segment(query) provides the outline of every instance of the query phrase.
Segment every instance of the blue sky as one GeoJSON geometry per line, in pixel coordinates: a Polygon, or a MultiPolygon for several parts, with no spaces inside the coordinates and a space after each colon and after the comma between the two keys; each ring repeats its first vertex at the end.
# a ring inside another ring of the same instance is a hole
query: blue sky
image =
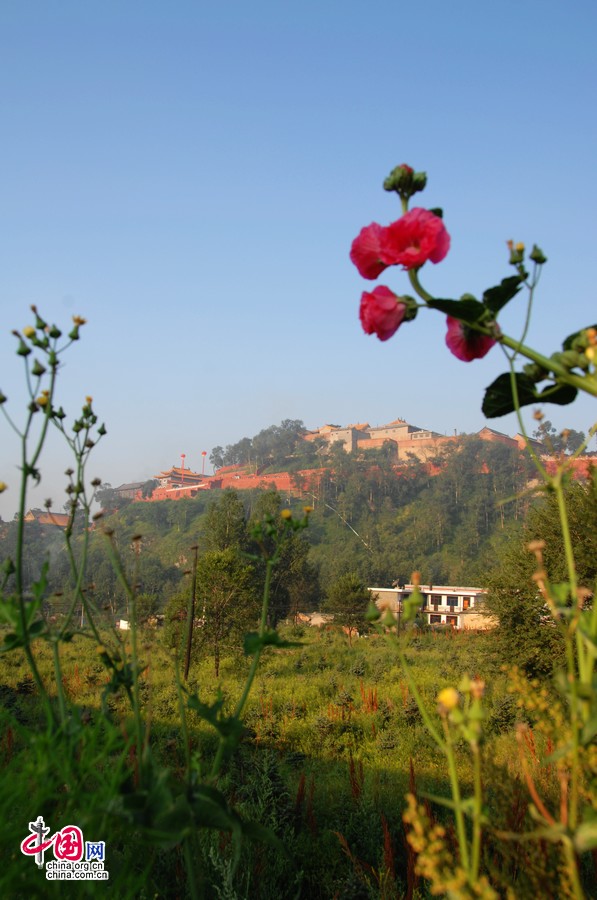
{"type": "MultiPolygon", "coordinates": [[[[597,7],[594,0],[484,3],[462,0],[415,5],[397,0],[270,2],[95,2],[5,0],[0,7],[0,311],[0,386],[16,419],[22,399],[22,375],[10,331],[30,323],[29,304],[36,303],[46,318],[68,326],[73,313],[89,320],[64,364],[58,399],[73,416],[88,393],[109,431],[88,471],[113,484],[148,478],[186,454],[187,465],[199,469],[202,451],[237,441],[290,417],[314,428],[327,422],[381,424],[397,417],[445,433],[478,431],[485,423],[480,408],[483,390],[505,367],[499,348],[470,365],[457,361],[445,347],[442,316],[423,313],[386,344],[363,334],[357,317],[360,294],[366,286],[348,259],[351,240],[371,220],[386,224],[399,216],[398,200],[380,189],[385,175],[401,161],[429,172],[422,206],[442,206],[453,245],[444,263],[425,267],[420,278],[431,292],[443,297],[479,292],[507,275],[505,240],[537,242],[547,254],[529,341],[548,354],[558,349],[564,335],[597,320],[590,266],[594,258],[597,138],[595,115],[597,7]]],[[[0,514],[10,518],[17,507],[18,447],[7,426],[0,422],[0,477],[10,488],[0,499],[0,514]]],[[[62,471],[69,463],[57,440],[51,440],[36,502],[50,495],[59,509],[64,501],[62,471]]],[[[568,408],[545,408],[553,424],[586,430],[597,416],[588,398],[568,408]]],[[[517,335],[523,312],[522,301],[507,310],[502,327],[517,335]]],[[[395,269],[380,280],[398,293],[408,290],[407,276],[395,269]]],[[[518,428],[510,417],[488,423],[511,434],[518,428]]]]}

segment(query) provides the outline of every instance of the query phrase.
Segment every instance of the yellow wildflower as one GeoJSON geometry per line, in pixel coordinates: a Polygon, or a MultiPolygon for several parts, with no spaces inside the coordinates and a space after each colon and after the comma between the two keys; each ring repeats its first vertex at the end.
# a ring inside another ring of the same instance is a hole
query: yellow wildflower
{"type": "Polygon", "coordinates": [[[457,690],[452,687],[447,687],[440,691],[437,697],[437,701],[441,711],[450,711],[457,707],[459,702],[459,695],[457,690]]]}
{"type": "Polygon", "coordinates": [[[283,509],[280,514],[283,519],[287,519],[288,520],[292,518],[292,513],[290,509],[283,509]]]}
{"type": "Polygon", "coordinates": [[[23,330],[23,335],[29,339],[34,337],[36,333],[36,329],[32,326],[26,326],[23,330]]]}

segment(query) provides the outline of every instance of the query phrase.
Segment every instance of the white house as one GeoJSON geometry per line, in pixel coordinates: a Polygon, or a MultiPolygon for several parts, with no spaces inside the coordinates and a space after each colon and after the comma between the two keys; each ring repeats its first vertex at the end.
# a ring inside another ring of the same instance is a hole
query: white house
{"type": "MultiPolygon", "coordinates": [[[[425,599],[421,611],[430,625],[449,625],[455,628],[480,630],[494,627],[496,620],[483,611],[483,600],[487,590],[476,587],[433,585],[420,585],[419,588],[425,599]]],[[[414,584],[408,584],[402,587],[383,588],[375,587],[368,588],[374,601],[379,609],[389,609],[399,621],[403,611],[403,603],[414,591],[414,584]]]]}

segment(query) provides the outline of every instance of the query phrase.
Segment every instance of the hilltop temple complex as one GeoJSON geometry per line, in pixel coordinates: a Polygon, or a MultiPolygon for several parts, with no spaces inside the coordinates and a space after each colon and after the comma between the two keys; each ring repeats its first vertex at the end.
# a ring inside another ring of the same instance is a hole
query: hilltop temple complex
{"type": "MultiPolygon", "coordinates": [[[[316,490],[325,468],[306,469],[296,473],[282,472],[265,474],[247,465],[236,465],[219,468],[213,475],[196,472],[185,466],[185,454],[181,454],[181,464],[160,472],[154,476],[156,487],[148,494],[144,482],[124,484],[114,489],[118,496],[136,500],[156,501],[196,496],[199,491],[232,488],[242,490],[261,488],[274,489],[290,495],[316,490]]],[[[448,436],[407,423],[404,419],[399,418],[385,425],[373,426],[365,423],[342,426],[328,424],[302,435],[306,441],[320,441],[330,445],[341,444],[346,452],[359,452],[387,447],[398,466],[412,459],[427,463],[437,456],[442,446],[460,440],[456,434],[448,436]]],[[[513,448],[522,449],[528,444],[526,438],[518,433],[514,438],[486,426],[473,436],[485,441],[502,443],[513,448]]],[[[596,459],[578,458],[574,467],[583,478],[596,459]]],[[[531,439],[528,442],[539,454],[544,455],[545,449],[541,443],[531,439]]],[[[205,463],[205,450],[202,454],[202,470],[205,463]]]]}

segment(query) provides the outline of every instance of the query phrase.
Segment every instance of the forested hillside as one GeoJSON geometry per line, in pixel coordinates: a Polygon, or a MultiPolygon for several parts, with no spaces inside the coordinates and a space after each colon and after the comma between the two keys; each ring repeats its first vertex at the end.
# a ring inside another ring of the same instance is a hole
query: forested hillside
{"type": "MultiPolygon", "coordinates": [[[[328,468],[315,493],[305,491],[302,496],[284,497],[270,491],[211,491],[189,500],[129,503],[102,520],[139,590],[142,608],[149,612],[163,609],[169,598],[176,594],[191,563],[191,549],[196,543],[199,555],[231,548],[240,553],[251,553],[250,523],[264,512],[285,507],[313,506],[309,529],[293,542],[292,576],[287,585],[278,585],[277,617],[284,615],[292,608],[317,607],[334,581],[348,573],[356,573],[364,582],[377,585],[409,580],[413,570],[419,570],[425,583],[484,584],[489,570],[495,566],[501,546],[522,524],[532,498],[527,490],[532,474],[526,455],[503,445],[465,437],[427,465],[414,459],[398,468],[383,449],[358,455],[346,453],[337,445],[326,458],[328,468]],[[141,543],[132,540],[140,534],[141,543]]],[[[51,560],[48,576],[53,591],[65,590],[69,576],[69,565],[60,529],[30,523],[27,528],[27,540],[31,548],[29,579],[38,579],[44,559],[51,560]]],[[[105,533],[96,527],[90,537],[88,580],[97,602],[115,614],[126,613],[124,596],[107,553],[105,533]]],[[[7,526],[2,541],[2,556],[10,555],[14,526],[7,526]]]]}

